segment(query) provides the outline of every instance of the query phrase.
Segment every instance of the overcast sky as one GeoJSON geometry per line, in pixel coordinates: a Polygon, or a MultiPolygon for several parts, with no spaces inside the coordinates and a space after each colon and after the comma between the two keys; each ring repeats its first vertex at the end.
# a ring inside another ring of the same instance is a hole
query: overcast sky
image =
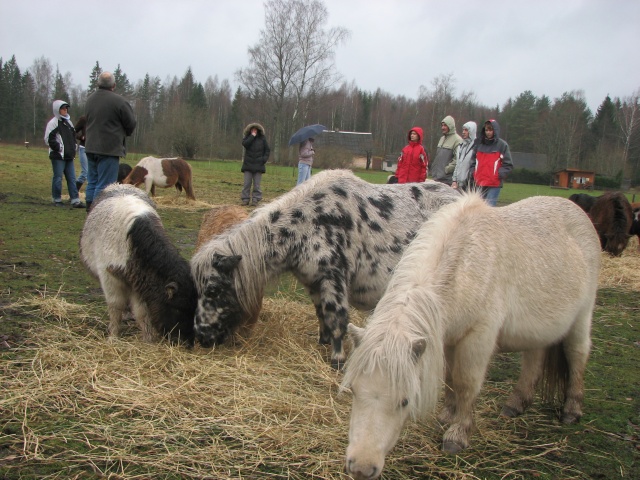
{"type": "MultiPolygon", "coordinates": [[[[606,95],[625,98],[640,89],[640,0],[549,0],[505,1],[489,0],[452,2],[443,0],[324,0],[330,16],[328,26],[343,26],[352,32],[350,39],[336,50],[336,66],[345,81],[353,81],[361,89],[372,92],[379,88],[391,94],[416,98],[421,85],[431,88],[431,82],[436,76],[452,74],[455,80],[455,95],[473,91],[480,103],[489,106],[499,105],[529,89],[537,96],[546,95],[553,100],[568,91],[582,90],[593,113],[606,95]]],[[[134,84],[147,73],[164,81],[168,76],[181,78],[190,66],[197,81],[204,83],[209,76],[229,80],[234,90],[237,86],[233,73],[248,65],[247,49],[257,43],[264,24],[264,6],[262,0],[114,0],[107,2],[68,0],[61,2],[38,0],[0,0],[0,57],[5,61],[15,54],[19,67],[24,71],[40,56],[47,58],[64,74],[70,71],[74,82],[86,88],[91,71],[97,60],[104,70],[114,70],[117,64],[134,84]]]]}

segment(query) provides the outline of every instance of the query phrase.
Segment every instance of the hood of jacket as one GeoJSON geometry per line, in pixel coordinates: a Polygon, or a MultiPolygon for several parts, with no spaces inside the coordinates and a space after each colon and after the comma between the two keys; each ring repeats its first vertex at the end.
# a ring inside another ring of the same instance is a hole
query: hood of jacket
{"type": "Polygon", "coordinates": [[[65,105],[69,106],[69,103],[65,101],[61,100],[55,100],[52,105],[53,115],[54,115],[56,119],[60,120],[61,116],[59,111],[62,106],[65,105]]]}
{"type": "Polygon", "coordinates": [[[477,136],[477,124],[473,121],[468,121],[463,125],[463,129],[467,129],[469,132],[469,139],[471,142],[475,141],[475,140],[477,136]]]}
{"type": "Polygon", "coordinates": [[[445,124],[449,128],[449,132],[445,135],[449,136],[448,135],[456,134],[456,127],[454,118],[451,116],[447,116],[440,122],[445,124]]]}
{"type": "Polygon", "coordinates": [[[264,128],[261,124],[254,122],[249,124],[244,128],[243,132],[243,136],[246,136],[250,134],[252,128],[254,128],[254,127],[258,129],[258,134],[264,136],[265,132],[264,128]]]}
{"type": "Polygon", "coordinates": [[[407,135],[407,139],[410,143],[411,140],[410,137],[411,131],[415,131],[418,134],[419,138],[417,143],[421,145],[422,145],[423,139],[423,129],[420,127],[414,126],[408,131],[407,135]]]}
{"type": "Polygon", "coordinates": [[[480,141],[483,143],[487,143],[487,139],[485,134],[484,125],[489,122],[492,126],[494,131],[493,141],[489,143],[493,143],[497,141],[500,137],[500,127],[498,123],[495,119],[488,119],[483,125],[480,134],[480,141]]]}

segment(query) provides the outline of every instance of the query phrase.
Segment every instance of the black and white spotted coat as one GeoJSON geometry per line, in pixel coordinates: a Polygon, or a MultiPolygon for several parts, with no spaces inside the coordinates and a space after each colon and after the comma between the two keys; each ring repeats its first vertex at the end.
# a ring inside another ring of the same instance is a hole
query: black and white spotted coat
{"type": "Polygon", "coordinates": [[[249,219],[203,245],[190,262],[199,297],[194,326],[196,337],[203,346],[221,343],[240,326],[255,322],[259,313],[265,286],[269,280],[285,272],[291,272],[308,291],[315,306],[320,325],[320,343],[332,343],[332,365],[339,367],[346,360],[342,343],[349,320],[349,305],[365,311],[373,309],[382,296],[396,264],[421,225],[438,208],[460,198],[455,190],[441,183],[433,182],[387,185],[372,184],[356,177],[350,170],[329,170],[318,174],[272,202],[256,210],[249,219]]]}

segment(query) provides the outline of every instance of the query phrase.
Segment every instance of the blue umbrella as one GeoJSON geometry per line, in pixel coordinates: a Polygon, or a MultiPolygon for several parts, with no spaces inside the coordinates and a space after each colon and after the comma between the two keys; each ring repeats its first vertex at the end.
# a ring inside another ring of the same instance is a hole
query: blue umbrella
{"type": "Polygon", "coordinates": [[[326,128],[325,126],[318,124],[314,124],[303,127],[294,134],[289,141],[289,146],[300,143],[312,137],[314,137],[322,133],[326,128]]]}

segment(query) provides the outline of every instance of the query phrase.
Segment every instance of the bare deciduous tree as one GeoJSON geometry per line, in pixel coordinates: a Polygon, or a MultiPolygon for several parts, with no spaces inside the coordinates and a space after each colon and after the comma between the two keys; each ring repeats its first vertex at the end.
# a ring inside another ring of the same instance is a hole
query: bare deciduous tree
{"type": "Polygon", "coordinates": [[[617,111],[618,123],[621,130],[623,145],[623,161],[628,170],[627,175],[633,177],[637,176],[638,158],[633,163],[630,153],[633,150],[640,148],[640,88],[629,97],[624,98],[619,109],[617,111]]]}
{"type": "Polygon", "coordinates": [[[251,94],[256,92],[267,98],[272,104],[273,111],[274,147],[274,156],[277,162],[279,158],[280,129],[283,124],[286,100],[291,100],[293,104],[291,116],[293,125],[300,125],[306,121],[307,106],[306,102],[310,95],[319,95],[338,78],[333,61],[336,47],[347,39],[349,32],[342,27],[324,28],[328,18],[328,10],[321,0],[269,0],[265,5],[265,28],[261,30],[259,43],[249,49],[249,67],[239,70],[236,74],[238,81],[251,94]]]}

